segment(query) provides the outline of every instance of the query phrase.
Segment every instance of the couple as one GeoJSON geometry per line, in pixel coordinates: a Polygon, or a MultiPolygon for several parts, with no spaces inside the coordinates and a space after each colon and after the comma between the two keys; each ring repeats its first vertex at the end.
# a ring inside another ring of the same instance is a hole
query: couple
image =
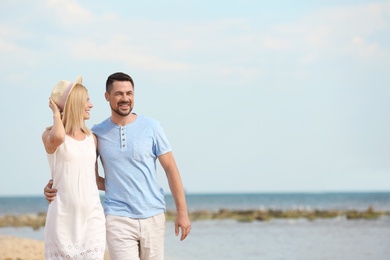
{"type": "Polygon", "coordinates": [[[51,202],[48,209],[45,230],[45,259],[104,259],[106,236],[111,260],[126,259],[164,259],[165,202],[163,191],[156,181],[156,158],[160,162],[166,174],[171,192],[175,202],[177,213],[175,224],[176,236],[181,232],[181,240],[185,239],[192,227],[189,220],[182,181],[172,153],[171,147],[163,130],[157,121],[131,112],[134,105],[134,82],[129,75],[119,72],[111,75],[107,78],[105,97],[111,108],[111,117],[92,127],[93,134],[86,126],[84,121],[90,119],[90,110],[93,106],[89,99],[87,89],[83,86],[81,77],[77,78],[74,83],[62,80],[53,89],[49,102],[49,106],[53,113],[53,125],[45,130],[42,137],[48,159],[53,181],[45,187],[45,196],[51,202]],[[99,176],[97,164],[97,155],[101,160],[105,174],[105,179],[99,176]],[[100,201],[98,189],[105,190],[104,213],[100,201]]]}

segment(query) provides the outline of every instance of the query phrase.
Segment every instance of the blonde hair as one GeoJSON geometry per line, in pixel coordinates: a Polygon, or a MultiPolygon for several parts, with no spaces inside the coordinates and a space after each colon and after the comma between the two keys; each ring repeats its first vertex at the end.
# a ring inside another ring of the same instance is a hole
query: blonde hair
{"type": "Polygon", "coordinates": [[[84,116],[86,104],[88,97],[88,92],[86,88],[80,84],[74,85],[74,87],[69,96],[64,108],[62,120],[65,130],[66,134],[70,135],[74,134],[76,130],[81,129],[85,134],[90,135],[91,131],[85,124],[84,116]]]}
{"type": "MultiPolygon", "coordinates": [[[[84,116],[86,104],[88,97],[88,91],[84,86],[80,84],[76,84],[73,88],[67,100],[61,117],[64,127],[66,135],[74,135],[75,131],[81,129],[87,136],[92,134],[91,130],[87,127],[85,123],[84,116]]],[[[47,128],[51,129],[52,127],[47,128]]]]}

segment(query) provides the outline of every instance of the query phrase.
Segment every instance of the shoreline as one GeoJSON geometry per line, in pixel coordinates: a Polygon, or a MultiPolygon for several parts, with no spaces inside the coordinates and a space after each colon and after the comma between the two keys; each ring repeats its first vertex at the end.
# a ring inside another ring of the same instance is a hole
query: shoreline
{"type": "MultiPolygon", "coordinates": [[[[373,220],[377,219],[382,216],[390,216],[390,211],[375,211],[371,206],[366,210],[317,210],[305,209],[283,210],[266,209],[260,210],[239,210],[221,209],[218,211],[198,210],[200,211],[189,212],[189,214],[191,221],[231,219],[241,222],[268,221],[275,219],[298,219],[303,218],[308,220],[338,218],[342,217],[348,220],[360,219],[373,220]]],[[[35,230],[45,226],[46,217],[46,213],[40,212],[41,213],[23,214],[8,214],[0,216],[0,227],[30,227],[35,230]]],[[[167,221],[174,221],[177,212],[172,211],[168,211],[165,213],[167,221]]]]}

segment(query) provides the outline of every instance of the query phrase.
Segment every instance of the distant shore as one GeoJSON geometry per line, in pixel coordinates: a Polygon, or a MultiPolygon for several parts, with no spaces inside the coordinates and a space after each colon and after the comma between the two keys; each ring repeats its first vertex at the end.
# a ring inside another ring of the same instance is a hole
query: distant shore
{"type": "MultiPolygon", "coordinates": [[[[371,206],[368,209],[363,211],[353,210],[314,210],[306,209],[284,210],[239,210],[221,209],[218,211],[213,211],[203,210],[191,212],[189,213],[191,221],[206,220],[233,219],[239,222],[266,221],[274,219],[293,219],[304,218],[310,220],[325,218],[330,218],[343,217],[347,219],[376,219],[382,216],[390,216],[390,211],[375,211],[371,206]]],[[[46,217],[46,213],[31,214],[7,215],[0,216],[0,227],[31,227],[34,229],[39,229],[45,225],[46,217]]],[[[171,221],[175,219],[176,213],[173,211],[166,211],[166,217],[167,221],[171,221]]]]}
{"type": "MultiPolygon", "coordinates": [[[[357,210],[319,210],[305,209],[283,210],[266,209],[262,210],[239,210],[221,209],[218,211],[209,211],[205,210],[192,212],[190,214],[190,218],[192,221],[203,220],[233,219],[241,222],[264,221],[268,221],[274,219],[295,219],[304,218],[310,220],[325,218],[330,218],[343,217],[347,219],[376,219],[382,216],[390,216],[390,211],[375,211],[371,206],[366,210],[361,211],[357,210]]],[[[176,212],[168,211],[166,213],[167,220],[173,220],[176,212]]]]}

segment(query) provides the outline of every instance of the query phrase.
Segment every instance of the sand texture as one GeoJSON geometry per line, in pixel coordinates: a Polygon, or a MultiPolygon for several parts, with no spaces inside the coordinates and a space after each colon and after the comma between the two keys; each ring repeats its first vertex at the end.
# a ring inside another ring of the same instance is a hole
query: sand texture
{"type": "MultiPolygon", "coordinates": [[[[0,235],[0,260],[44,260],[44,242],[42,241],[30,239],[11,236],[6,236],[0,235]]],[[[105,260],[109,260],[108,253],[106,253],[105,260]]]]}

